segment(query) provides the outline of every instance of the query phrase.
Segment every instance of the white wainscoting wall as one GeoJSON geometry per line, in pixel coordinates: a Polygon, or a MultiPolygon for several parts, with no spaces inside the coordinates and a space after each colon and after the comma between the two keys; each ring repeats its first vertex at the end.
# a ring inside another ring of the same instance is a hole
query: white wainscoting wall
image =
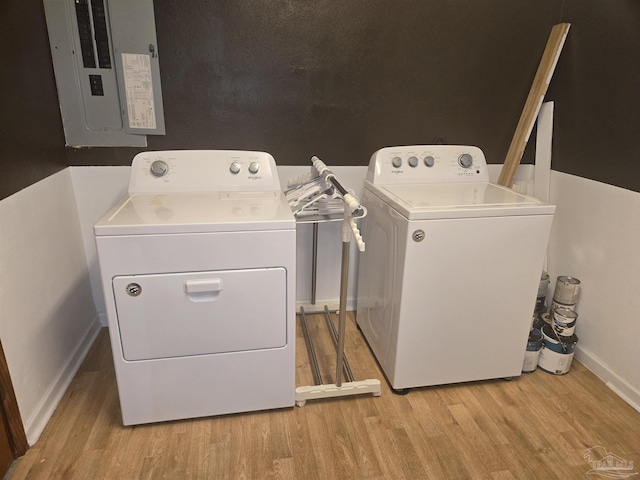
{"type": "Polygon", "coordinates": [[[100,328],[93,300],[70,169],[65,169],[5,199],[0,202],[0,335],[28,442],[32,446],[37,440],[92,344],[100,328]]]}

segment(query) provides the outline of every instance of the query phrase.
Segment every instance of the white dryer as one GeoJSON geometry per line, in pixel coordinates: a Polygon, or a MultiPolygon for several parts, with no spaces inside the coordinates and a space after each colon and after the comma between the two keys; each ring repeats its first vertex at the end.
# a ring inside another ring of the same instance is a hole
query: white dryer
{"type": "Polygon", "coordinates": [[[281,190],[274,158],[267,153],[240,151],[161,151],[140,153],[132,162],[128,195],[115,205],[94,227],[123,422],[127,425],[294,406],[295,389],[295,220],[281,190]]]}
{"type": "Polygon", "coordinates": [[[371,156],[362,203],[369,210],[362,229],[368,246],[360,258],[357,304],[357,322],[393,389],[402,391],[407,388],[520,376],[555,206],[490,183],[486,162],[482,151],[475,146],[394,146],[382,149],[371,156]]]}

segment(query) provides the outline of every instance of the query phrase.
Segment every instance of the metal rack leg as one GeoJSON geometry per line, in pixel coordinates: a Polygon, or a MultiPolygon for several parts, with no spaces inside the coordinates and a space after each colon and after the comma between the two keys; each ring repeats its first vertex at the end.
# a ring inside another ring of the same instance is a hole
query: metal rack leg
{"type": "Polygon", "coordinates": [[[348,282],[349,255],[350,251],[350,242],[346,241],[342,241],[342,259],[341,274],[340,295],[339,316],[338,337],[337,356],[336,379],[335,384],[339,387],[341,386],[342,382],[341,376],[344,363],[344,341],[346,321],[346,302],[348,282]]]}
{"type": "MultiPolygon", "coordinates": [[[[326,321],[330,331],[333,342],[337,353],[338,347],[338,334],[330,313],[329,309],[325,304],[325,315],[326,321]]],[[[347,381],[353,381],[354,379],[346,354],[347,353],[343,353],[344,371],[347,381]]]]}
{"type": "Polygon", "coordinates": [[[311,305],[315,305],[316,301],[317,272],[318,245],[318,222],[313,223],[313,233],[312,256],[312,267],[311,290],[311,305]]]}

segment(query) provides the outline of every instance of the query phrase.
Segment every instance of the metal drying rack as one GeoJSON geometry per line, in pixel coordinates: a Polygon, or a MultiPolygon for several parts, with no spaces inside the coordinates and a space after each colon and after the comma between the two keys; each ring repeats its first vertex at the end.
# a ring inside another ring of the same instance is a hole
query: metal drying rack
{"type": "Polygon", "coordinates": [[[315,304],[317,261],[317,246],[318,224],[342,220],[342,249],[338,331],[336,329],[329,310],[325,304],[324,313],[336,351],[336,367],[335,384],[323,384],[321,375],[303,307],[300,308],[301,323],[312,367],[314,385],[297,387],[295,394],[296,406],[303,407],[307,400],[337,397],[370,393],[374,396],[381,396],[381,385],[378,379],[355,381],[344,350],[346,319],[346,303],[351,236],[355,239],[359,250],[364,251],[365,245],[357,226],[355,220],[366,216],[366,209],[359,202],[355,195],[342,186],[333,173],[317,156],[312,156],[311,161],[316,174],[310,174],[291,180],[285,195],[298,223],[313,223],[312,304],[315,304]],[[342,382],[343,369],[347,382],[342,382]]]}

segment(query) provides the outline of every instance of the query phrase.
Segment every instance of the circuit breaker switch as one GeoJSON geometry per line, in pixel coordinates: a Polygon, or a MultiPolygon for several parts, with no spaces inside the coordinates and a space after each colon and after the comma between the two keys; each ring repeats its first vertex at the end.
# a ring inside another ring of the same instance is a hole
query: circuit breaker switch
{"type": "Polygon", "coordinates": [[[89,75],[90,86],[91,96],[104,96],[104,92],[102,80],[102,75],[89,75]]]}

